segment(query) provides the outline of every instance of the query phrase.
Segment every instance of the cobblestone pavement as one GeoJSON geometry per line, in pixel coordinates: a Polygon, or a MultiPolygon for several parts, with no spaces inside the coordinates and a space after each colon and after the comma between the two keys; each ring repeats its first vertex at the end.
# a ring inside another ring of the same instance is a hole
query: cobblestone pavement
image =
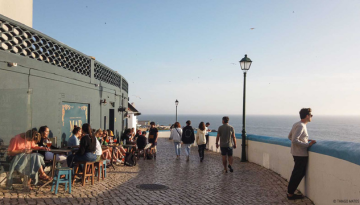
{"type": "Polygon", "coordinates": [[[107,178],[98,182],[96,180],[93,186],[88,182],[84,188],[80,183],[75,183],[71,194],[64,192],[64,186],[59,185],[59,193],[56,195],[50,192],[50,186],[46,187],[39,191],[32,191],[29,193],[22,193],[19,191],[0,191],[0,204],[124,204],[128,205],[135,204],[313,204],[310,200],[306,198],[302,200],[290,201],[286,199],[287,181],[272,171],[252,163],[240,163],[240,158],[235,158],[233,167],[235,172],[224,174],[222,172],[221,156],[217,153],[211,152],[205,152],[205,160],[200,164],[196,146],[191,149],[191,154],[190,161],[186,162],[183,149],[182,155],[180,160],[176,160],[173,143],[167,139],[160,138],[158,142],[158,151],[156,160],[146,160],[140,159],[138,165],[134,167],[116,166],[116,170],[109,168],[107,178]],[[168,186],[168,189],[159,191],[149,191],[136,188],[138,184],[152,184],[154,183],[168,186]]]}

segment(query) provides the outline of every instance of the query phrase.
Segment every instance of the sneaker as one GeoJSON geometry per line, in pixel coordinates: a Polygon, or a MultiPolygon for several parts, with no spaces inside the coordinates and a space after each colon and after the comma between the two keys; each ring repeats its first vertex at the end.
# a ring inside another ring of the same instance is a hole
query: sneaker
{"type": "Polygon", "coordinates": [[[233,173],[233,169],[231,165],[228,165],[228,167],[231,173],[232,171],[233,173]]]}
{"type": "Polygon", "coordinates": [[[118,159],[115,161],[120,164],[124,162],[123,161],[118,159]]]}
{"type": "Polygon", "coordinates": [[[288,200],[294,200],[298,199],[302,199],[305,197],[302,195],[294,194],[291,196],[290,197],[287,193],[287,196],[288,200]]]}

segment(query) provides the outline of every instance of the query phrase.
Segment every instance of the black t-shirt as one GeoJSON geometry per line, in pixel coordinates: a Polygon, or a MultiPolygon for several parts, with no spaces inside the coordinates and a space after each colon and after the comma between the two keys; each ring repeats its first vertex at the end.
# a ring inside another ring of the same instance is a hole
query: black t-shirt
{"type": "Polygon", "coordinates": [[[149,143],[153,143],[154,145],[156,138],[157,140],[157,136],[158,130],[157,128],[150,128],[149,133],[149,137],[148,141],[149,143]]]}
{"type": "Polygon", "coordinates": [[[147,140],[145,136],[141,135],[137,138],[137,143],[138,149],[144,149],[144,148],[147,144],[147,140]]]}

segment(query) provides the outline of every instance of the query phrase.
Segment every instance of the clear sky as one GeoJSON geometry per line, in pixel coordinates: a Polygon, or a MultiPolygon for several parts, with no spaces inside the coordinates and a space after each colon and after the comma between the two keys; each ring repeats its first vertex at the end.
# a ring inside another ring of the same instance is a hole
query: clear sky
{"type": "Polygon", "coordinates": [[[97,60],[117,71],[126,78],[129,83],[130,102],[134,102],[137,109],[144,114],[173,114],[175,110],[175,99],[179,100],[178,112],[182,114],[242,114],[243,75],[238,62],[246,53],[253,63],[247,75],[247,114],[258,115],[286,115],[297,114],[302,107],[311,107],[314,114],[325,115],[360,115],[360,0],[330,0],[274,1],[264,0],[260,1],[222,0],[98,0],[34,0],[34,11],[33,28],[38,30],[88,55],[95,56],[97,60]]]}

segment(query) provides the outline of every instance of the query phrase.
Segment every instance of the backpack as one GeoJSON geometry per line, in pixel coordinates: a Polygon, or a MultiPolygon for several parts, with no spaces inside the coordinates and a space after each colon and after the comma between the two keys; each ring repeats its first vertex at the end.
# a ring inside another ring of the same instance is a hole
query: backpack
{"type": "Polygon", "coordinates": [[[135,156],[131,153],[126,153],[125,158],[124,165],[127,166],[135,166],[136,164],[136,160],[135,156]]]}

